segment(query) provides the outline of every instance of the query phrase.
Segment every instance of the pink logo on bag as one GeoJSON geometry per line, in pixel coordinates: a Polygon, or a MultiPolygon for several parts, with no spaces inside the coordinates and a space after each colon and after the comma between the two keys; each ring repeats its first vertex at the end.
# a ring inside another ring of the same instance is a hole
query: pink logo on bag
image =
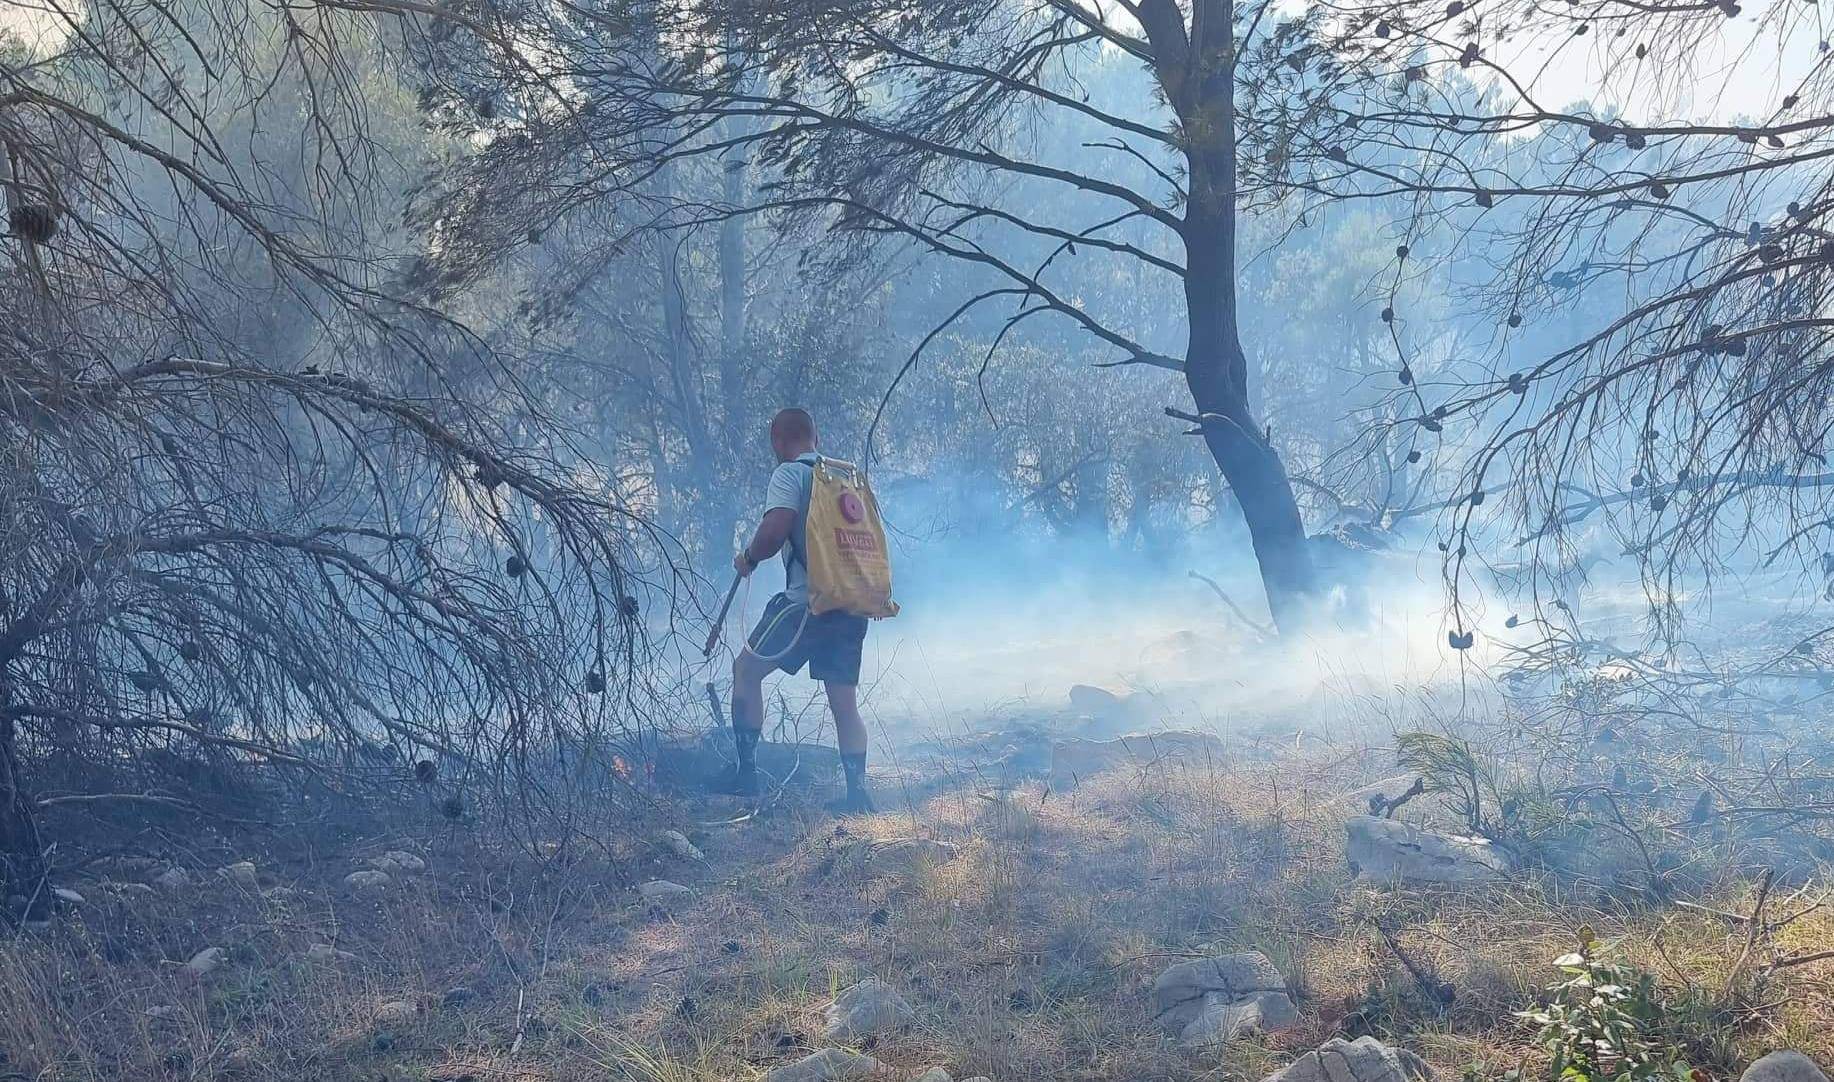
{"type": "Polygon", "coordinates": [[[865,509],[863,503],[853,491],[843,491],[838,498],[838,504],[840,512],[845,520],[851,524],[856,524],[862,521],[865,515],[865,509]]]}

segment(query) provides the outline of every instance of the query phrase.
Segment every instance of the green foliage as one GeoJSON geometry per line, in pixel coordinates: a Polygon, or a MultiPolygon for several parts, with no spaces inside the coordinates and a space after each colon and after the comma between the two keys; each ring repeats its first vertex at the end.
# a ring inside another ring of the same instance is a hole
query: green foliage
{"type": "MultiPolygon", "coordinates": [[[[1516,1016],[1536,1028],[1536,1044],[1549,1055],[1545,1077],[1551,1082],[1655,1082],[1660,1079],[1694,1082],[1698,1075],[1673,1037],[1676,1023],[1691,1014],[1686,1006],[1665,1002],[1653,975],[1634,966],[1602,960],[1590,929],[1582,929],[1578,949],[1555,960],[1564,977],[1546,988],[1546,1004],[1516,1016]]],[[[1501,1082],[1526,1082],[1527,1073],[1519,1067],[1504,1073],[1501,1082]]],[[[1488,1075],[1481,1065],[1466,1070],[1467,1082],[1477,1082],[1488,1075]]]]}
{"type": "Polygon", "coordinates": [[[1420,774],[1431,791],[1444,794],[1454,810],[1473,832],[1483,832],[1486,793],[1494,794],[1494,783],[1467,741],[1434,733],[1421,731],[1399,734],[1396,739],[1398,764],[1420,774]]]}

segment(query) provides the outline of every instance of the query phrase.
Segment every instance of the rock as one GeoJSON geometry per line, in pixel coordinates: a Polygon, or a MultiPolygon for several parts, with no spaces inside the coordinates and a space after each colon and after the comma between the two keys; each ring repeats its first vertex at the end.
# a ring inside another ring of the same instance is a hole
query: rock
{"type": "Polygon", "coordinates": [[[952,861],[958,854],[957,846],[926,838],[909,837],[884,840],[863,839],[851,842],[841,854],[841,860],[870,875],[887,875],[912,876],[925,867],[936,867],[952,861]]]}
{"type": "Polygon", "coordinates": [[[1147,698],[1132,691],[1110,689],[1094,685],[1078,684],[1071,687],[1068,694],[1071,709],[1080,715],[1084,715],[1099,721],[1125,720],[1139,713],[1147,698]]]}
{"type": "Polygon", "coordinates": [[[1813,1061],[1801,1053],[1791,1050],[1779,1050],[1770,1053],[1753,1062],[1742,1074],[1739,1082],[1827,1082],[1827,1077],[1813,1061]]]}
{"type": "Polygon", "coordinates": [[[306,961],[317,964],[330,964],[340,962],[353,962],[357,960],[357,956],[351,952],[338,949],[329,944],[319,943],[308,948],[304,955],[306,961]]]}
{"type": "Polygon", "coordinates": [[[679,911],[692,903],[696,896],[695,891],[688,887],[665,880],[654,880],[643,884],[638,888],[640,894],[649,905],[662,911],[671,913],[679,911]]]}
{"type": "Polygon", "coordinates": [[[843,1049],[829,1048],[817,1052],[796,1063],[774,1069],[767,1074],[765,1082],[852,1082],[883,1077],[888,1072],[884,1065],[872,1057],[843,1049]]]}
{"type": "Polygon", "coordinates": [[[915,1012],[898,992],[877,978],[867,978],[841,994],[825,1010],[825,1031],[828,1039],[849,1042],[882,1035],[904,1029],[915,1019],[915,1012]]]}
{"type": "Polygon", "coordinates": [[[1354,1041],[1333,1038],[1317,1049],[1306,1054],[1284,1069],[1267,1077],[1263,1082],[1416,1082],[1433,1077],[1430,1068],[1418,1056],[1404,1050],[1391,1049],[1371,1036],[1363,1036],[1354,1041]]]}
{"type": "Polygon", "coordinates": [[[1436,833],[1402,821],[1357,815],[1346,823],[1349,863],[1357,877],[1375,880],[1408,880],[1449,883],[1489,882],[1504,879],[1514,868],[1509,856],[1486,839],[1436,833]]]}
{"type": "Polygon", "coordinates": [[[393,881],[390,875],[382,870],[365,870],[353,871],[343,879],[344,888],[354,893],[372,893],[387,888],[393,881]]]}
{"type": "Polygon", "coordinates": [[[175,1020],[183,1017],[183,1012],[179,1007],[170,1005],[156,1005],[147,1008],[142,1012],[145,1017],[157,1020],[175,1020]]]}
{"type": "Polygon", "coordinates": [[[210,973],[227,963],[229,959],[227,951],[220,947],[208,947],[194,954],[185,964],[184,968],[193,975],[202,976],[210,973]]]}
{"type": "Polygon", "coordinates": [[[442,998],[442,1006],[449,1008],[457,1007],[477,997],[475,991],[469,987],[463,986],[454,986],[446,991],[442,998]]]}
{"type": "Polygon", "coordinates": [[[221,868],[219,874],[242,886],[259,889],[259,878],[257,868],[251,861],[241,861],[221,868]]]}
{"type": "Polygon", "coordinates": [[[190,878],[183,868],[174,866],[159,875],[153,880],[154,884],[161,889],[169,891],[177,891],[188,887],[192,884],[190,878]]]}
{"type": "Polygon", "coordinates": [[[59,887],[52,889],[52,895],[58,901],[67,905],[80,906],[85,904],[85,899],[83,895],[72,889],[59,887]]]}
{"type": "Polygon", "coordinates": [[[658,837],[658,843],[678,857],[685,860],[698,861],[706,860],[705,854],[697,847],[680,831],[670,830],[661,833],[658,837]]]}
{"type": "Polygon", "coordinates": [[[1299,1016],[1281,975],[1264,954],[1244,952],[1185,962],[1169,967],[1156,979],[1153,990],[1158,1023],[1165,1032],[1191,1047],[1212,1047],[1252,1031],[1285,1029],[1297,1023],[1299,1016]]]}
{"type": "Polygon", "coordinates": [[[1112,769],[1128,767],[1138,770],[1156,765],[1189,766],[1219,762],[1223,754],[1222,742],[1212,734],[1187,731],[1167,731],[1158,733],[1136,734],[1105,741],[1074,739],[1059,741],[1053,745],[1050,778],[1052,789],[1059,790],[1076,787],[1080,779],[1112,769]]]}
{"type": "Polygon", "coordinates": [[[414,1020],[418,1012],[415,1004],[407,1000],[394,1000],[382,1003],[375,1012],[375,1022],[380,1025],[402,1025],[414,1020]]]}
{"type": "Polygon", "coordinates": [[[933,1067],[912,1079],[912,1082],[953,1082],[952,1078],[946,1070],[940,1067],[933,1067]]]}
{"type": "Polygon", "coordinates": [[[388,874],[410,875],[425,873],[427,866],[425,860],[417,855],[402,850],[391,850],[378,856],[369,858],[366,863],[373,869],[388,874]]]}

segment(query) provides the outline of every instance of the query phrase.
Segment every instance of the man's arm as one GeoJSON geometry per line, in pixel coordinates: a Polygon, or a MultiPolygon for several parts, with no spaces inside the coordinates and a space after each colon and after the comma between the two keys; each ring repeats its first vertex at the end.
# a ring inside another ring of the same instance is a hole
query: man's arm
{"type": "Polygon", "coordinates": [[[735,558],[734,567],[742,575],[749,575],[759,564],[777,554],[787,541],[796,519],[796,511],[786,508],[779,507],[766,511],[752,539],[735,558]]]}

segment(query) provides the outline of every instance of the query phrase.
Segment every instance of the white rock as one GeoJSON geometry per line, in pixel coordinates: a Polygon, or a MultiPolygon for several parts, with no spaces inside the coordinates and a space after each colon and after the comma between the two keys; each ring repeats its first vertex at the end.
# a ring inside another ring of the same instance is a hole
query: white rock
{"type": "Polygon", "coordinates": [[[639,892],[642,897],[649,905],[666,912],[676,912],[688,906],[694,901],[696,894],[691,888],[665,880],[654,880],[640,885],[639,892]]]}
{"type": "Polygon", "coordinates": [[[356,960],[356,955],[348,951],[338,949],[329,944],[320,943],[313,945],[306,950],[304,957],[306,961],[317,964],[328,964],[340,962],[351,962],[356,960]]]}
{"type": "Polygon", "coordinates": [[[395,1000],[382,1003],[376,1010],[375,1021],[382,1025],[399,1025],[413,1021],[418,1013],[414,1003],[406,1000],[395,1000]]]}
{"type": "Polygon", "coordinates": [[[1369,1035],[1352,1042],[1334,1037],[1317,1049],[1304,1055],[1286,1068],[1267,1077],[1263,1082],[1416,1082],[1433,1078],[1430,1068],[1417,1056],[1404,1050],[1391,1049],[1369,1035]]]}
{"type": "Polygon", "coordinates": [[[666,830],[657,837],[660,844],[681,859],[695,861],[702,861],[706,859],[705,854],[682,833],[675,830],[666,830]]]}
{"type": "Polygon", "coordinates": [[[85,904],[85,899],[83,895],[72,889],[59,887],[52,889],[52,894],[55,899],[66,904],[79,906],[85,904]]]}
{"type": "Polygon", "coordinates": [[[190,877],[183,868],[174,866],[153,879],[154,884],[160,888],[169,891],[176,891],[189,887],[191,883],[190,877]]]}
{"type": "Polygon", "coordinates": [[[1384,881],[1405,880],[1451,883],[1482,883],[1504,879],[1514,868],[1509,856],[1486,839],[1436,833],[1399,820],[1356,815],[1346,823],[1348,861],[1358,878],[1384,881]]]}
{"type": "Polygon", "coordinates": [[[1068,695],[1071,709],[1079,714],[1103,721],[1122,720],[1136,713],[1142,705],[1142,697],[1130,690],[1108,688],[1095,685],[1079,684],[1071,686],[1068,695]]]}
{"type": "Polygon", "coordinates": [[[1158,1025],[1188,1047],[1213,1047],[1252,1031],[1274,1031],[1296,1025],[1299,1016],[1279,972],[1263,954],[1244,952],[1185,962],[1167,968],[1156,980],[1153,988],[1158,1025]]]}
{"type": "Polygon", "coordinates": [[[1753,1062],[1741,1076],[1740,1082],[1827,1082],[1826,1076],[1814,1062],[1802,1053],[1791,1050],[1779,1050],[1770,1053],[1753,1062]]]}
{"type": "Polygon", "coordinates": [[[953,1082],[952,1078],[944,1068],[938,1067],[933,1067],[912,1079],[912,1082],[953,1082]]]}
{"type": "Polygon", "coordinates": [[[1187,731],[1168,731],[1125,736],[1112,740],[1070,739],[1053,743],[1050,780],[1053,790],[1073,789],[1081,779],[1109,770],[1127,767],[1136,771],[1155,768],[1200,766],[1221,763],[1223,756],[1222,742],[1212,734],[1187,731]]]}
{"type": "Polygon", "coordinates": [[[259,878],[257,869],[255,864],[249,861],[241,861],[227,866],[221,869],[219,874],[240,885],[252,888],[259,888],[259,878]]]}
{"type": "Polygon", "coordinates": [[[184,968],[192,974],[200,976],[208,974],[226,964],[229,960],[227,951],[220,947],[208,947],[194,954],[185,964],[184,968]]]}
{"type": "Polygon", "coordinates": [[[387,888],[392,882],[391,877],[384,871],[366,869],[351,872],[343,881],[345,888],[355,893],[371,893],[387,888]]]}
{"type": "Polygon", "coordinates": [[[411,875],[425,873],[427,866],[424,859],[410,852],[399,850],[391,850],[380,855],[369,858],[367,862],[371,868],[389,874],[411,875]]]}
{"type": "Polygon", "coordinates": [[[825,1033],[830,1040],[854,1041],[898,1031],[910,1025],[916,1013],[898,992],[877,978],[867,978],[841,994],[825,1010],[825,1033]]]}
{"type": "Polygon", "coordinates": [[[766,1082],[852,1082],[883,1077],[888,1072],[884,1065],[872,1057],[843,1049],[829,1048],[817,1052],[796,1063],[774,1069],[766,1077],[766,1082]]]}

